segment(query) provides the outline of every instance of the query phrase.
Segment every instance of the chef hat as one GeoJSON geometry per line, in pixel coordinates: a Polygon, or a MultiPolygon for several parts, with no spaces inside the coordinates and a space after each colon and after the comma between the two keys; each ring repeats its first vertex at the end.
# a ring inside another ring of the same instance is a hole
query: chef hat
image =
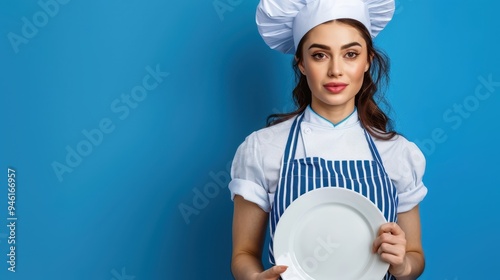
{"type": "Polygon", "coordinates": [[[362,23],[369,31],[373,38],[383,29],[392,18],[394,12],[395,6],[394,0],[261,0],[257,8],[256,17],[256,21],[259,32],[266,43],[272,48],[284,53],[293,54],[303,36],[311,29],[320,24],[331,20],[343,18],[348,18],[356,20],[362,23]]]}

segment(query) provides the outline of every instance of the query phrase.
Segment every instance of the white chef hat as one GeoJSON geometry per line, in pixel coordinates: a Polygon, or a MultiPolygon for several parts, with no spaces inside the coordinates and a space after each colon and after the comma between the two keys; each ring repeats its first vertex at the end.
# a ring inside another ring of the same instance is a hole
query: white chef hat
{"type": "Polygon", "coordinates": [[[320,24],[334,19],[347,18],[354,19],[362,23],[369,31],[373,38],[383,29],[392,18],[395,8],[394,0],[260,0],[256,14],[256,21],[259,32],[266,43],[273,49],[289,54],[293,54],[303,36],[311,29],[320,24]]]}

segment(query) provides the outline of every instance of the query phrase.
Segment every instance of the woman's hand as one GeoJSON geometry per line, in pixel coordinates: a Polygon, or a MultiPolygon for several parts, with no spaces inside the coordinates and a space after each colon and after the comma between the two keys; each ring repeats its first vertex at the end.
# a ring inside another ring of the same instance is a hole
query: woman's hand
{"type": "Polygon", "coordinates": [[[288,267],[287,266],[283,266],[279,265],[281,266],[274,266],[260,273],[256,274],[254,280],[275,280],[279,279],[281,273],[285,272],[288,267]]]}
{"type": "Polygon", "coordinates": [[[386,223],[381,226],[378,233],[378,236],[375,240],[373,246],[373,252],[379,254],[382,260],[390,264],[389,271],[392,275],[397,276],[405,275],[409,274],[406,256],[406,248],[407,242],[405,233],[399,225],[395,223],[386,223]]]}

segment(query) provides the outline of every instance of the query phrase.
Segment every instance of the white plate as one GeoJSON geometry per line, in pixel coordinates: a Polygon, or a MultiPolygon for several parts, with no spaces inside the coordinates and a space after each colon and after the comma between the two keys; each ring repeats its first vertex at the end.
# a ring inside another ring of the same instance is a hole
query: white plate
{"type": "Polygon", "coordinates": [[[367,198],[351,190],[335,187],[326,187],[311,191],[297,198],[286,210],[281,217],[277,226],[274,237],[274,254],[277,265],[287,265],[288,269],[282,275],[283,280],[337,280],[381,280],[387,272],[389,264],[382,261],[377,253],[372,253],[372,245],[380,226],[387,221],[378,208],[367,198]]]}

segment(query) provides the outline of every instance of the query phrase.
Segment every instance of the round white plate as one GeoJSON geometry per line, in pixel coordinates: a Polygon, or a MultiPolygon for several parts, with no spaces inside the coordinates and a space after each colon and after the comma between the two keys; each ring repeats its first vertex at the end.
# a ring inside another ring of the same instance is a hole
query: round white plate
{"type": "Polygon", "coordinates": [[[287,265],[288,269],[282,275],[283,280],[330,280],[334,279],[349,280],[381,280],[387,272],[389,264],[381,260],[378,254],[372,252],[372,244],[376,237],[379,227],[387,221],[378,208],[367,198],[351,190],[335,187],[326,187],[311,191],[299,197],[288,207],[279,220],[274,236],[274,254],[277,265],[287,265]]]}

